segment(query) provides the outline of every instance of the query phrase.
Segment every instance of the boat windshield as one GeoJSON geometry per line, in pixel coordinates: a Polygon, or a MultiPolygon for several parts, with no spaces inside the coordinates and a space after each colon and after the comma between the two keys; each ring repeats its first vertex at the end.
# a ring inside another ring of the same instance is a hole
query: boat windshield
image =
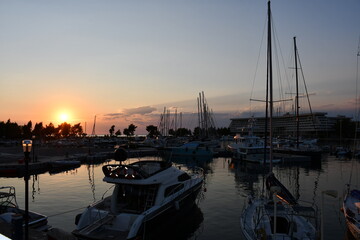
{"type": "Polygon", "coordinates": [[[117,186],[116,205],[116,210],[114,211],[121,212],[141,213],[154,205],[155,200],[158,188],[158,185],[140,185],[122,184],[117,186]]]}

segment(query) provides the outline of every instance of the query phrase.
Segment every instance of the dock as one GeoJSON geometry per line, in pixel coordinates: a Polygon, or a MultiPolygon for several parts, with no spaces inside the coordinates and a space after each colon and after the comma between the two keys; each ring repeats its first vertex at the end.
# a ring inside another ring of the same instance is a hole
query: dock
{"type": "Polygon", "coordinates": [[[294,163],[309,162],[311,161],[311,157],[307,156],[297,155],[288,154],[276,153],[274,156],[274,158],[278,158],[281,159],[281,163],[289,164],[290,163],[294,163]]]}
{"type": "MultiPolygon", "coordinates": [[[[35,150],[37,154],[35,155],[30,154],[31,159],[29,161],[29,174],[33,175],[45,173],[52,170],[52,162],[57,161],[78,161],[82,164],[97,164],[113,158],[114,156],[114,148],[57,148],[43,147],[43,148],[35,150]]],[[[0,150],[0,177],[23,177],[25,174],[25,164],[24,155],[20,147],[2,147],[0,150]]],[[[154,156],[158,155],[158,150],[154,148],[138,148],[134,149],[126,149],[129,157],[135,157],[154,156]]]]}

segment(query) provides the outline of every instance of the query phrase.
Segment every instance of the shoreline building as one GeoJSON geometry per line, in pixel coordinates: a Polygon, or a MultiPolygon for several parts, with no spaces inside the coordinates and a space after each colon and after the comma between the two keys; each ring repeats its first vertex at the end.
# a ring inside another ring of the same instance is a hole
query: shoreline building
{"type": "MultiPolygon", "coordinates": [[[[312,114],[309,113],[299,114],[298,119],[299,122],[300,136],[304,137],[325,136],[331,136],[335,134],[336,130],[336,125],[340,120],[340,122],[345,119],[349,120],[352,119],[344,116],[328,117],[326,112],[317,112],[312,114]]],[[[248,134],[250,124],[252,124],[252,132],[256,135],[260,136],[264,136],[265,128],[265,117],[253,117],[251,118],[231,118],[231,122],[229,127],[231,132],[235,134],[248,134]]],[[[287,113],[287,114],[280,116],[274,116],[272,120],[274,136],[285,137],[292,136],[296,136],[297,123],[297,119],[296,115],[287,113]]]]}

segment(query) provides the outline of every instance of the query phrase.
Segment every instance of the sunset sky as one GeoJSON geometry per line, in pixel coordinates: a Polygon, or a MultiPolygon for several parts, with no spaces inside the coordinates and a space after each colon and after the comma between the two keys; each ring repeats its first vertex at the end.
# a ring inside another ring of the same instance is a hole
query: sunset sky
{"type": "MultiPolygon", "coordinates": [[[[199,92],[204,91],[209,107],[213,110],[218,127],[228,127],[231,118],[238,117],[261,116],[264,107],[262,103],[249,102],[250,98],[265,98],[265,50],[267,1],[263,0],[107,0],[73,0],[51,1],[46,0],[12,1],[0,0],[0,121],[12,120],[22,125],[28,121],[59,124],[64,121],[74,124],[80,123],[87,126],[87,132],[91,133],[95,114],[97,119],[96,134],[107,134],[112,124],[121,131],[131,123],[138,125],[137,134],[144,134],[146,125],[158,125],[164,107],[184,114],[183,127],[192,129],[196,123],[197,99],[199,92]]],[[[288,79],[282,77],[283,93],[294,92],[293,67],[293,36],[297,37],[297,45],[313,111],[326,112],[331,116],[342,114],[353,117],[355,112],[357,57],[360,33],[360,0],[355,0],[273,0],[271,4],[276,37],[280,45],[276,49],[281,71],[287,71],[288,79]]],[[[301,111],[308,111],[304,104],[301,111]]],[[[274,84],[279,82],[277,77],[274,84]]]]}

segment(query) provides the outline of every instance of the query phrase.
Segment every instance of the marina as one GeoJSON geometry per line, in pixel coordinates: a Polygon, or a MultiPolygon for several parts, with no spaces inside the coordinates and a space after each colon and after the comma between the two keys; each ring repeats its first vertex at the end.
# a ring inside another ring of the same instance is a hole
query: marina
{"type": "Polygon", "coordinates": [[[104,4],[98,1],[52,2],[35,1],[31,3],[12,1],[2,3],[1,73],[0,154],[0,240],[283,240],[360,240],[360,182],[359,99],[358,93],[360,42],[358,34],[359,2],[344,3],[321,0],[315,3],[279,1],[266,3],[253,1],[115,1],[104,4]]]}
{"type": "MultiPolygon", "coordinates": [[[[174,163],[183,168],[196,166],[204,169],[204,185],[205,191],[200,192],[193,209],[178,218],[171,218],[174,222],[164,231],[148,229],[150,233],[143,235],[149,239],[244,239],[240,227],[240,215],[247,201],[247,196],[252,193],[256,194],[261,191],[265,177],[264,171],[256,164],[245,163],[235,159],[223,157],[216,157],[205,160],[190,158],[174,158],[174,163]]],[[[92,164],[83,164],[78,168],[54,174],[48,172],[30,176],[30,211],[39,212],[48,217],[48,224],[55,228],[70,234],[76,227],[75,222],[76,215],[80,214],[89,205],[100,200],[105,197],[111,195],[113,189],[109,189],[109,184],[103,181],[104,175],[101,168],[108,164],[118,164],[114,159],[102,163],[92,164]]],[[[308,161],[291,164],[275,164],[273,171],[275,175],[293,195],[297,199],[307,202],[316,206],[320,218],[321,202],[324,198],[324,239],[352,239],[348,234],[343,214],[341,210],[343,196],[351,169],[358,169],[360,165],[358,161],[354,161],[325,154],[321,160],[314,162],[308,161]],[[328,197],[322,193],[329,189],[338,191],[338,198],[328,197]]],[[[15,177],[9,178],[1,177],[1,183],[5,186],[14,186],[17,190],[17,201],[20,206],[24,206],[24,179],[15,177]]],[[[160,159],[156,156],[151,157],[130,158],[129,161],[153,159],[160,159]]],[[[356,176],[356,181],[360,180],[356,176]]]]}

